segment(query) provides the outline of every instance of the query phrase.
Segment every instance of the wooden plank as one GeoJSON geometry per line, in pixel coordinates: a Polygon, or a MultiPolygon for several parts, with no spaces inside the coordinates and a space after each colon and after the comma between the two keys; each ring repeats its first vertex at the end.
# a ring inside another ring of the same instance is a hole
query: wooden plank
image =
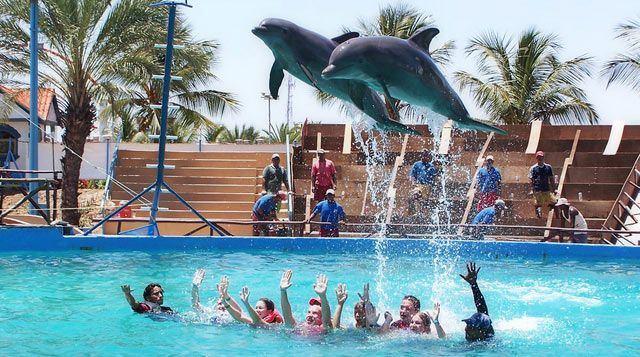
{"type": "Polygon", "coordinates": [[[531,126],[529,135],[529,139],[527,147],[525,151],[526,154],[534,154],[537,150],[539,142],[542,125],[542,120],[536,120],[531,123],[531,126]]]}
{"type": "MultiPolygon", "coordinates": [[[[470,186],[466,196],[467,198],[467,203],[463,214],[460,223],[464,225],[467,221],[471,210],[473,206],[473,201],[476,191],[475,187],[477,182],[477,176],[479,171],[483,166],[485,154],[491,142],[494,137],[495,133],[491,132],[487,137],[484,144],[482,149],[478,155],[475,163],[476,169],[474,174],[472,178],[470,186]]],[[[458,234],[462,235],[464,229],[461,226],[458,230],[458,234]]]]}
{"type": "Polygon", "coordinates": [[[343,148],[342,153],[346,155],[347,154],[351,154],[352,140],[352,125],[350,121],[345,124],[345,126],[343,138],[343,148]]]}
{"type": "Polygon", "coordinates": [[[439,150],[439,154],[444,155],[448,154],[449,152],[451,141],[452,131],[453,127],[452,120],[448,120],[444,123],[441,134],[439,150]]]}
{"type": "Polygon", "coordinates": [[[611,155],[616,155],[618,150],[619,149],[623,134],[625,125],[623,121],[615,121],[612,125],[608,141],[604,151],[602,155],[608,156],[611,155]]]}
{"type": "MultiPolygon", "coordinates": [[[[313,197],[312,195],[306,195],[305,200],[305,218],[306,218],[310,217],[311,213],[311,201],[313,197]]],[[[304,229],[304,234],[307,235],[310,233],[311,229],[311,225],[309,224],[305,224],[304,229]]]]}

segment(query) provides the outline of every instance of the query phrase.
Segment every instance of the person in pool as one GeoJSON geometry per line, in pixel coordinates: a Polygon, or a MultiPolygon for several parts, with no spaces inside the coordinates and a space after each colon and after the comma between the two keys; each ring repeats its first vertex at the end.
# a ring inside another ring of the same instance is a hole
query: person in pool
{"type": "Polygon", "coordinates": [[[144,302],[138,302],[131,293],[133,291],[129,285],[122,285],[121,288],[129,305],[131,306],[132,310],[138,313],[175,313],[169,306],[162,306],[163,302],[164,292],[160,284],[154,283],[150,283],[145,289],[143,293],[144,302]]]}
{"type": "Polygon", "coordinates": [[[205,277],[206,273],[204,269],[197,269],[194,274],[192,282],[192,306],[194,310],[200,317],[211,316],[207,318],[213,323],[222,323],[230,321],[231,316],[222,303],[222,299],[218,299],[218,300],[215,306],[215,310],[212,314],[208,314],[203,307],[200,302],[200,288],[201,284],[205,277]]]}
{"type": "Polygon", "coordinates": [[[400,310],[400,319],[396,321],[391,324],[391,329],[408,329],[412,320],[413,316],[420,311],[420,300],[414,296],[410,295],[406,295],[403,299],[401,303],[400,310]]]}
{"type": "Polygon", "coordinates": [[[477,276],[481,268],[476,268],[475,263],[471,262],[466,265],[467,269],[467,276],[459,275],[470,284],[473,294],[477,312],[468,318],[461,321],[466,322],[465,333],[466,341],[483,341],[494,337],[494,331],[485,300],[477,283],[477,276]]]}
{"type": "Polygon", "coordinates": [[[440,312],[440,304],[435,302],[434,307],[434,311],[430,314],[427,312],[420,311],[414,315],[410,323],[409,328],[412,332],[419,334],[424,334],[431,335],[431,322],[435,327],[438,338],[446,338],[446,334],[439,322],[438,319],[440,312]]]}
{"type": "Polygon", "coordinates": [[[278,324],[283,323],[283,319],[279,312],[275,309],[275,305],[273,301],[267,298],[260,298],[256,303],[255,308],[250,304],[249,299],[250,292],[248,287],[245,286],[240,293],[240,298],[248,312],[249,316],[239,313],[239,316],[234,316],[235,319],[239,321],[255,325],[261,325],[278,324]]]}
{"type": "Polygon", "coordinates": [[[354,312],[355,328],[360,329],[365,329],[376,330],[381,333],[389,331],[390,326],[393,321],[392,315],[387,311],[385,314],[385,319],[383,324],[379,326],[378,322],[380,315],[377,314],[375,306],[370,302],[369,285],[367,282],[363,287],[363,294],[358,293],[360,300],[354,307],[354,312]]]}
{"type": "Polygon", "coordinates": [[[331,314],[329,302],[326,293],[328,282],[327,277],[322,274],[318,275],[314,286],[314,291],[318,294],[319,298],[311,298],[309,301],[309,307],[304,322],[298,325],[293,315],[290,303],[288,298],[287,289],[291,287],[292,270],[288,270],[283,273],[280,284],[282,311],[285,324],[288,327],[294,328],[302,334],[309,334],[313,335],[325,332],[331,330],[333,327],[331,319],[331,314]]]}

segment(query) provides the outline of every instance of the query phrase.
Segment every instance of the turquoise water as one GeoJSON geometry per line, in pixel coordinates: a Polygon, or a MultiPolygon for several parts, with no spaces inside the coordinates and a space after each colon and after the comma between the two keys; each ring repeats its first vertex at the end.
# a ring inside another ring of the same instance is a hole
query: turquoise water
{"type": "Polygon", "coordinates": [[[164,355],[303,355],[310,356],[331,355],[346,356],[395,354],[476,355],[582,355],[586,354],[631,355],[640,353],[640,310],[637,305],[640,288],[640,261],[614,261],[519,259],[477,260],[480,267],[479,284],[486,298],[498,338],[488,345],[467,344],[464,340],[462,319],[475,312],[470,287],[457,275],[465,271],[463,259],[433,255],[387,258],[382,269],[374,256],[259,252],[206,251],[202,252],[122,253],[91,252],[39,253],[0,253],[0,355],[46,354],[51,355],[138,355],[145,353],[164,355]],[[441,322],[450,337],[444,341],[409,335],[376,336],[348,330],[313,338],[296,336],[284,330],[257,329],[238,324],[212,325],[196,318],[190,307],[191,278],[195,269],[201,267],[208,271],[201,293],[204,305],[213,306],[215,283],[222,274],[229,275],[234,296],[245,284],[251,288],[251,302],[263,296],[271,297],[279,307],[279,279],[283,268],[294,269],[293,284],[289,293],[296,318],[303,319],[307,300],[314,295],[312,285],[316,274],[322,272],[329,276],[331,288],[330,301],[335,302],[334,287],[339,282],[347,283],[349,295],[343,315],[343,325],[350,325],[358,291],[365,282],[371,282],[372,299],[382,311],[389,309],[397,319],[401,296],[411,293],[419,297],[424,308],[430,309],[435,300],[442,303],[441,322]],[[139,300],[146,283],[161,282],[165,290],[165,304],[183,313],[183,319],[176,321],[158,321],[132,312],[123,298],[119,285],[130,284],[139,300]]]}

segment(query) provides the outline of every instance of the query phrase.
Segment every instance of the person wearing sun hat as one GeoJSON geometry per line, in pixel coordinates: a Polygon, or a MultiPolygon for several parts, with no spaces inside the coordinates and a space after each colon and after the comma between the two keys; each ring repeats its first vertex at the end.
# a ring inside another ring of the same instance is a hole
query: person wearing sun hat
{"type": "Polygon", "coordinates": [[[496,200],[500,197],[501,187],[501,175],[500,170],[493,166],[494,158],[492,155],[488,155],[485,159],[485,165],[478,172],[476,179],[476,185],[478,201],[476,208],[477,212],[479,212],[488,207],[493,206],[496,200]]]}
{"type": "Polygon", "coordinates": [[[542,207],[547,206],[551,209],[555,204],[557,200],[555,196],[555,185],[553,171],[551,165],[545,163],[545,153],[539,150],[536,154],[537,163],[530,167],[528,176],[530,180],[531,188],[529,194],[533,196],[536,216],[541,219],[542,213],[542,207]]]}
{"type": "Polygon", "coordinates": [[[470,342],[478,341],[482,341],[493,338],[495,334],[489,314],[486,302],[482,293],[477,283],[477,276],[480,270],[472,261],[466,265],[467,271],[467,276],[460,274],[461,277],[470,284],[472,291],[477,312],[472,315],[469,318],[461,320],[466,323],[465,332],[465,339],[470,342]]]}
{"type": "Polygon", "coordinates": [[[320,228],[320,237],[339,237],[339,223],[345,220],[346,216],[343,207],[335,201],[335,191],[329,188],[326,192],[326,200],[319,202],[314,209],[310,217],[305,220],[305,223],[308,223],[320,213],[321,222],[328,222],[331,224],[323,224],[320,228]]]}
{"type": "MultiPolygon", "coordinates": [[[[587,223],[583,215],[576,207],[572,206],[566,198],[560,198],[555,205],[556,208],[560,217],[560,227],[567,228],[567,222],[568,224],[568,228],[572,228],[577,230],[570,231],[569,236],[572,243],[588,243],[588,234],[584,231],[579,231],[582,229],[588,229],[587,223]]],[[[561,232],[557,235],[559,242],[563,243],[563,232],[561,232]]],[[[549,239],[544,237],[543,242],[549,239]]]]}

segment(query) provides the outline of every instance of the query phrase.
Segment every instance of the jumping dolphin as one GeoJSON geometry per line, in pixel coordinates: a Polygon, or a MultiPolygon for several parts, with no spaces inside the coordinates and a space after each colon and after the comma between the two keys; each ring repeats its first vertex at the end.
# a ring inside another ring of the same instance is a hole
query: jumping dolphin
{"type": "Polygon", "coordinates": [[[275,60],[270,73],[269,89],[271,95],[274,99],[278,99],[278,91],[284,77],[284,70],[306,83],[315,87],[320,90],[352,104],[376,121],[376,128],[383,131],[393,131],[416,135],[422,135],[417,131],[389,118],[384,102],[379,95],[364,84],[357,81],[347,80],[333,80],[325,79],[321,76],[321,72],[327,65],[331,54],[338,44],[360,35],[354,32],[347,33],[332,39],[327,38],[321,35],[298,26],[290,21],[280,19],[270,18],[262,21],[259,26],[253,29],[252,33],[261,39],[272,50],[275,60]]]}
{"type": "Polygon", "coordinates": [[[321,72],[324,79],[348,79],[361,81],[386,96],[401,99],[411,104],[428,107],[438,113],[455,121],[460,127],[485,131],[491,131],[506,134],[504,130],[492,126],[472,119],[458,95],[450,86],[443,74],[439,71],[429,53],[430,42],[440,31],[435,28],[429,28],[415,34],[407,40],[385,36],[353,38],[341,44],[333,51],[328,66],[321,72]]]}

